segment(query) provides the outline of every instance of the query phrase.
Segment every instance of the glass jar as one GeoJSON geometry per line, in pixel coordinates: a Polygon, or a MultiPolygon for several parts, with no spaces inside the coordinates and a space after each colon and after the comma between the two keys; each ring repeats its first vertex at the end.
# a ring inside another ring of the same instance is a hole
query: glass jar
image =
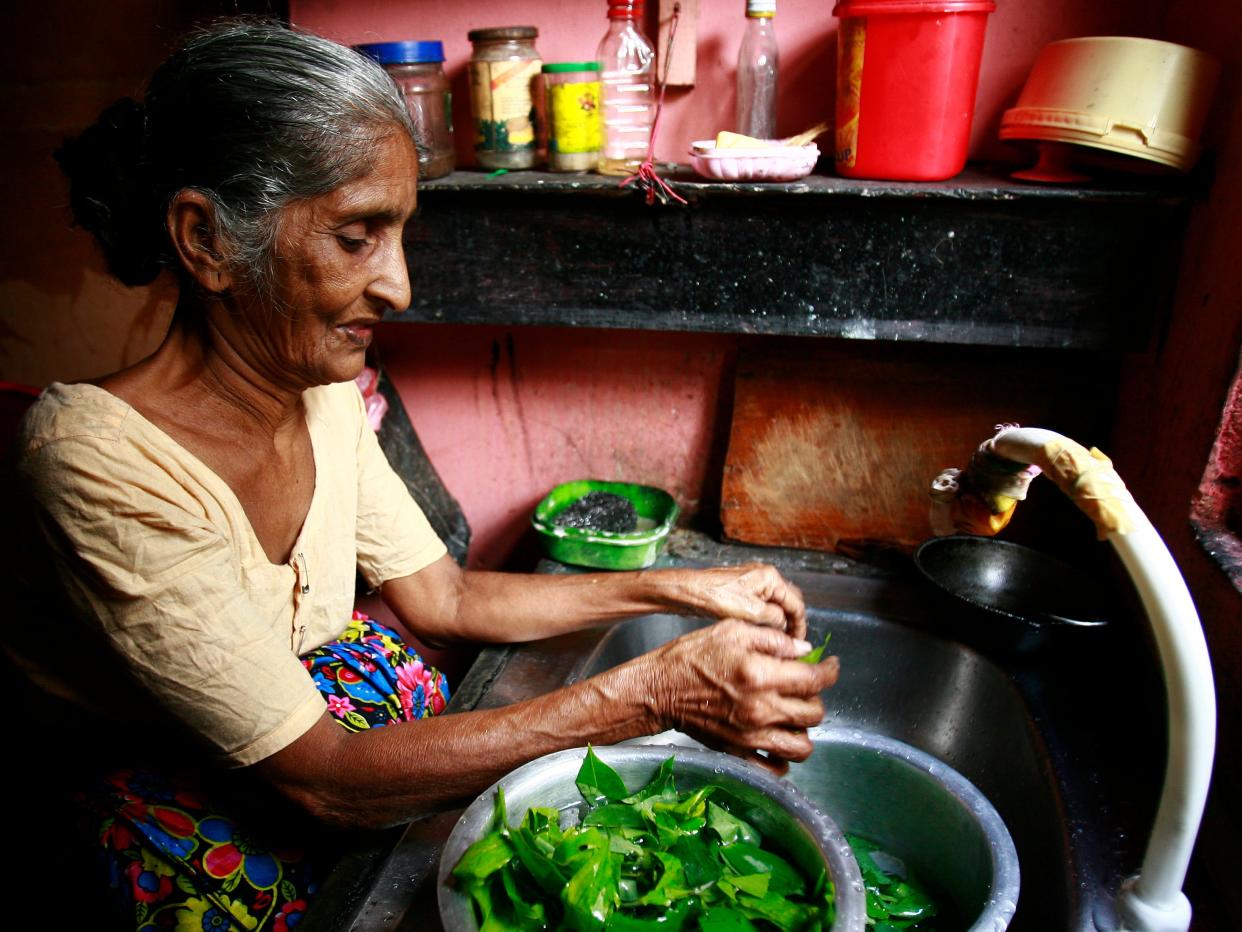
{"type": "Polygon", "coordinates": [[[480,167],[495,169],[528,169],[534,167],[537,158],[536,137],[536,120],[532,82],[540,72],[542,62],[533,42],[539,31],[531,25],[471,30],[468,35],[474,49],[468,68],[475,125],[475,152],[480,167]]]}
{"type": "Polygon", "coordinates": [[[548,166],[551,171],[582,172],[594,169],[598,160],[601,143],[600,98],[600,67],[598,61],[545,64],[542,68],[546,97],[546,108],[548,127],[548,166]]]}
{"type": "Polygon", "coordinates": [[[420,181],[442,177],[452,172],[455,166],[455,152],[453,142],[451,92],[448,79],[443,69],[444,55],[442,41],[400,41],[359,45],[357,49],[380,63],[393,79],[402,92],[414,126],[420,181]]]}

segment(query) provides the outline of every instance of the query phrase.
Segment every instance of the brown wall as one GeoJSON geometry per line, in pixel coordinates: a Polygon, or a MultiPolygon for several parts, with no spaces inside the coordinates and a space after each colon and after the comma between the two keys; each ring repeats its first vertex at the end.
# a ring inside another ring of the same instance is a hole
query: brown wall
{"type": "MultiPolygon", "coordinates": [[[[1223,62],[1222,79],[1208,135],[1216,156],[1216,174],[1210,189],[1193,207],[1167,334],[1150,354],[1128,360],[1113,448],[1120,472],[1168,544],[1194,596],[1210,646],[1221,714],[1213,802],[1199,842],[1208,854],[1202,859],[1224,887],[1242,866],[1237,846],[1238,817],[1242,815],[1242,765],[1236,751],[1242,744],[1242,595],[1193,537],[1189,522],[1190,506],[1207,464],[1229,385],[1239,374],[1239,350],[1242,340],[1242,140],[1242,6],[1232,2],[1196,3],[1174,0],[1169,7],[1167,38],[1209,51],[1223,62]]],[[[1242,912],[1232,918],[1242,927],[1242,912]]]]}

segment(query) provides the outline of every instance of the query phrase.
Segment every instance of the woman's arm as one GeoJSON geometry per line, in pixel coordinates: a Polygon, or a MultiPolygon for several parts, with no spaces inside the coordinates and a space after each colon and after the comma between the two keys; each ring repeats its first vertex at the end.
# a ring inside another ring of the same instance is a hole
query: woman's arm
{"type": "Polygon", "coordinates": [[[732,621],[695,631],[614,669],[556,692],[500,709],[449,715],[351,734],[326,715],[300,739],[255,766],[260,775],[308,811],[332,825],[376,827],[403,822],[443,804],[469,798],[521,764],[552,751],[594,743],[609,743],[677,727],[711,746],[746,756],[780,773],[788,760],[805,760],[812,748],[804,729],[821,722],[823,709],[818,693],[836,682],[838,667],[835,657],[814,666],[793,660],[810,646],[781,632],[732,621]]]}
{"type": "Polygon", "coordinates": [[[735,618],[757,625],[778,628],[799,639],[806,635],[805,607],[800,591],[770,566],[760,564],[706,569],[675,569],[612,573],[530,575],[461,570],[447,555],[417,573],[385,582],[379,591],[386,604],[410,631],[429,644],[463,641],[512,643],[539,639],[617,619],[656,612],[735,618]]]}

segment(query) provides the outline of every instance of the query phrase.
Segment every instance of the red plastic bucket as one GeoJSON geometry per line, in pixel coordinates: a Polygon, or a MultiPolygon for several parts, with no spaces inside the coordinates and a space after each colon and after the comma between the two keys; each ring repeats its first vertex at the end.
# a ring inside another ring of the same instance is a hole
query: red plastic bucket
{"type": "Polygon", "coordinates": [[[943,180],[959,173],[965,166],[987,20],[997,6],[990,0],[841,0],[832,11],[839,18],[836,114],[836,170],[841,176],[862,178],[923,181],[943,180]]]}

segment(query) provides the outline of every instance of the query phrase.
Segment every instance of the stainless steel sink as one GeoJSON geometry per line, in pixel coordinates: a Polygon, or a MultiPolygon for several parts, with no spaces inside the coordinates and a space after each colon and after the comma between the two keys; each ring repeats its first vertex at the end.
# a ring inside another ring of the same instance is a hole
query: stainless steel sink
{"type": "MultiPolygon", "coordinates": [[[[1082,676],[1057,668],[1006,670],[973,649],[932,633],[938,609],[914,591],[899,597],[900,587],[872,580],[801,580],[808,597],[808,627],[815,643],[831,632],[830,651],[842,659],[839,683],[824,693],[825,726],[861,729],[903,741],[947,763],[974,784],[1000,812],[1018,850],[1024,884],[1012,930],[1058,930],[1108,928],[1111,894],[1123,875],[1100,877],[1099,841],[1087,825],[1093,814],[1106,817],[1116,801],[1090,799],[1101,791],[1101,762],[1089,759],[1106,748],[1091,734],[1097,729],[1115,731],[1126,723],[1106,720],[1106,706],[1084,695],[1082,676]],[[1062,729],[1051,735],[1050,708],[1043,703],[1051,690],[1071,710],[1076,700],[1088,702],[1068,731],[1085,740],[1081,746],[1067,747],[1062,729]]],[[[704,624],[703,620],[655,614],[625,622],[606,633],[572,678],[593,676],[704,624]]],[[[1135,785],[1154,784],[1159,754],[1141,762],[1128,761],[1135,785]]],[[[1105,826],[1104,846],[1123,857],[1127,832],[1105,826]]],[[[798,785],[814,777],[813,759],[808,765],[791,767],[790,779],[798,785]]],[[[1151,731],[1159,735],[1158,713],[1151,731]]]]}
{"type": "MultiPolygon", "coordinates": [[[[1000,812],[1018,848],[1024,877],[1044,878],[1037,895],[1023,896],[1019,918],[1011,928],[1048,930],[1069,928],[1066,906],[1073,898],[1056,795],[1030,714],[1016,687],[998,667],[968,648],[895,622],[869,615],[812,608],[807,621],[814,643],[831,633],[830,650],[842,658],[842,672],[837,685],[823,694],[826,726],[858,728],[906,742],[944,761],[976,785],[1000,812]]],[[[699,620],[657,614],[625,622],[606,635],[578,675],[585,677],[604,671],[704,624],[699,620]]],[[[789,775],[795,784],[802,782],[797,764],[789,775]]]]}
{"type": "MultiPolygon", "coordinates": [[[[903,741],[947,763],[974,784],[1000,813],[1018,850],[1023,885],[1011,929],[1021,932],[1079,932],[1112,927],[1112,899],[1122,879],[1138,866],[1155,805],[1164,756],[1162,687],[1141,638],[1133,632],[1117,641],[1096,641],[1075,654],[1040,659],[1040,666],[994,662],[969,647],[939,635],[945,611],[913,577],[790,572],[807,597],[812,636],[832,635],[829,649],[843,660],[840,681],[824,694],[825,726],[863,729],[903,741]]],[[[540,643],[484,651],[453,699],[457,709],[498,707],[592,675],[651,649],[706,622],[669,615],[652,615],[540,643]]],[[[457,816],[452,813],[412,824],[360,868],[336,871],[333,895],[346,906],[309,912],[307,928],[425,928],[435,909],[433,877],[440,847],[457,816]]]]}

